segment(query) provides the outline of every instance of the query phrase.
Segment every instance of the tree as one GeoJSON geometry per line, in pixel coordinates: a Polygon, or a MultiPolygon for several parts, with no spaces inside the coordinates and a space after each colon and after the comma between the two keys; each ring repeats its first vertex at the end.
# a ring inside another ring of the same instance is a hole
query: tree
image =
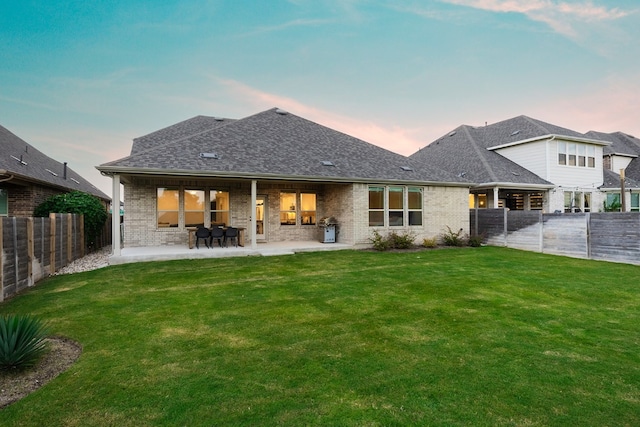
{"type": "Polygon", "coordinates": [[[52,196],[34,209],[34,216],[39,217],[45,217],[52,213],[67,213],[84,214],[84,219],[85,241],[89,248],[94,247],[97,238],[100,234],[104,225],[108,218],[108,213],[98,198],[92,195],[78,191],[52,196]]]}

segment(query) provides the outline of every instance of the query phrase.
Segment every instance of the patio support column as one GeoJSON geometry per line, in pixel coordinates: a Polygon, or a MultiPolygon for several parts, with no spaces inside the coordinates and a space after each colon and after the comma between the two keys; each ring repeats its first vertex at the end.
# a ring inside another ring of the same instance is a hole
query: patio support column
{"type": "Polygon", "coordinates": [[[493,208],[498,208],[499,206],[499,189],[498,187],[494,187],[493,192],[493,208]]]}
{"type": "Polygon", "coordinates": [[[256,210],[257,196],[257,181],[252,179],[251,184],[251,209],[252,209],[250,218],[251,218],[250,224],[251,230],[250,237],[251,235],[251,249],[257,249],[257,240],[256,236],[257,230],[256,210]]]}
{"type": "Polygon", "coordinates": [[[120,174],[113,174],[112,177],[112,256],[121,256],[121,245],[120,212],[120,174]]]}

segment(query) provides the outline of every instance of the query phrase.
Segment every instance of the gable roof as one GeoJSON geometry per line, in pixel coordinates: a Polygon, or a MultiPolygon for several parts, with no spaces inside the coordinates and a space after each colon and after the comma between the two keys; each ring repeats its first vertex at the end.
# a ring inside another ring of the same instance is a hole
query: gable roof
{"type": "Polygon", "coordinates": [[[546,188],[553,187],[553,184],[489,148],[518,141],[524,139],[529,139],[549,134],[557,130],[546,127],[540,122],[524,116],[520,116],[515,118],[483,127],[475,127],[463,125],[411,155],[410,159],[421,162],[437,164],[447,170],[464,176],[479,186],[500,184],[506,186],[514,186],[546,188]]]}
{"type": "Polygon", "coordinates": [[[79,191],[91,194],[107,202],[111,198],[74,171],[64,163],[59,162],[47,156],[2,126],[0,126],[0,174],[0,178],[9,182],[14,181],[30,182],[55,188],[66,191],[79,191]]]}
{"type": "MultiPolygon", "coordinates": [[[[433,166],[413,161],[406,157],[276,108],[272,109],[238,120],[228,122],[189,136],[171,140],[157,139],[155,146],[142,150],[137,149],[128,157],[101,165],[97,169],[108,173],[151,174],[194,176],[239,177],[247,178],[353,182],[397,182],[446,183],[466,186],[466,180],[433,166]]],[[[192,124],[195,118],[177,125],[192,124]]]]}

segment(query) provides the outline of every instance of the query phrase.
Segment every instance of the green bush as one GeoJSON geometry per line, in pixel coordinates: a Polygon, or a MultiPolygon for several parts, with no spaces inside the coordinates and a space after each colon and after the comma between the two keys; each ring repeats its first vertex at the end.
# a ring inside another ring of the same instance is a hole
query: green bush
{"type": "Polygon", "coordinates": [[[449,226],[446,226],[447,230],[442,235],[442,239],[443,243],[447,246],[455,246],[459,247],[461,246],[465,246],[465,240],[462,235],[463,229],[461,228],[458,232],[453,232],[449,226]]]}
{"type": "Polygon", "coordinates": [[[415,234],[411,232],[404,232],[403,234],[399,234],[394,231],[389,234],[387,238],[391,247],[398,249],[408,249],[414,247],[415,238],[415,234]]]}
{"type": "Polygon", "coordinates": [[[4,370],[26,368],[34,365],[46,350],[45,339],[48,333],[47,327],[42,321],[35,317],[28,315],[4,315],[0,317],[0,370],[4,370]]]}
{"type": "Polygon", "coordinates": [[[468,237],[468,245],[472,247],[480,247],[484,241],[484,235],[480,234],[479,234],[468,237]]]}
{"type": "Polygon", "coordinates": [[[100,234],[108,217],[107,211],[98,198],[92,195],[78,191],[58,195],[51,197],[34,209],[34,216],[39,217],[45,217],[52,213],[72,213],[84,215],[84,228],[87,248],[93,248],[97,238],[100,234]]]}
{"type": "Polygon", "coordinates": [[[389,240],[381,235],[377,230],[373,230],[373,237],[369,239],[371,242],[374,248],[375,249],[379,251],[385,251],[389,249],[390,248],[390,244],[389,240]]]}

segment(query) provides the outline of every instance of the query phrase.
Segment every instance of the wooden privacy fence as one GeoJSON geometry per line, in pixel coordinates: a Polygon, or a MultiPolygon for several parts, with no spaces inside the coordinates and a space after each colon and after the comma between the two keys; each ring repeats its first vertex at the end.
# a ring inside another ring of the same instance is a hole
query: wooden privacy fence
{"type": "Polygon", "coordinates": [[[84,220],[83,215],[75,214],[55,214],[51,213],[49,218],[13,217],[0,218],[0,301],[10,297],[23,290],[34,285],[38,281],[54,273],[74,260],[82,257],[85,253],[84,220]]]}
{"type": "Polygon", "coordinates": [[[470,209],[470,231],[472,235],[481,234],[486,244],[559,255],[598,260],[603,260],[636,264],[640,264],[640,212],[570,213],[542,213],[542,211],[513,211],[506,209],[470,209]]]}

